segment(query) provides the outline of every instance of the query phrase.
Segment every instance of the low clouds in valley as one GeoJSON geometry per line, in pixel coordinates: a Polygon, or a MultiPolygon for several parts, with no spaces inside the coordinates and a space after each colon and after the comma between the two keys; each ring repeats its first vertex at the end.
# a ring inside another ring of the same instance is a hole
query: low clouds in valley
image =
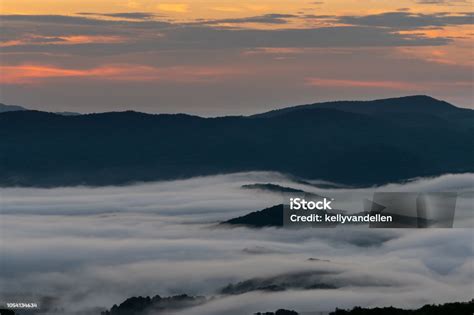
{"type": "MultiPolygon", "coordinates": [[[[348,228],[291,230],[270,228],[258,229],[216,227],[217,222],[283,202],[282,195],[241,189],[241,185],[259,182],[270,182],[331,196],[354,211],[359,211],[363,204],[351,201],[372,193],[373,189],[323,189],[293,182],[281,175],[273,173],[246,173],[119,187],[88,188],[82,187],[46,189],[26,188],[1,188],[1,281],[0,294],[3,300],[47,301],[51,305],[49,314],[95,314],[131,296],[158,294],[164,296],[184,293],[216,297],[204,304],[179,311],[179,314],[243,314],[285,307],[305,311],[327,311],[339,307],[393,305],[403,307],[415,307],[427,303],[472,299],[473,263],[472,228],[412,230],[369,229],[364,227],[348,228]],[[226,295],[223,289],[230,284],[246,283],[282,283],[287,275],[295,281],[284,291],[273,292],[254,290],[226,295]],[[311,282],[329,284],[331,288],[308,288],[311,282]],[[298,273],[303,280],[301,285],[295,283],[298,273]]],[[[459,191],[456,216],[464,217],[464,223],[472,216],[472,173],[417,180],[404,184],[393,184],[378,188],[379,191],[459,191]]]]}

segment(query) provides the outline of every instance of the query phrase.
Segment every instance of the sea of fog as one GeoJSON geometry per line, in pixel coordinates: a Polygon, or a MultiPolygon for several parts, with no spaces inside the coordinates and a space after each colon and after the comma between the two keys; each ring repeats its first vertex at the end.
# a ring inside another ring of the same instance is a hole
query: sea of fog
{"type": "Polygon", "coordinates": [[[446,175],[434,178],[417,179],[403,184],[392,184],[375,188],[357,188],[329,185],[323,182],[301,183],[276,173],[253,172],[115,187],[15,188],[0,188],[0,302],[37,302],[50,314],[95,314],[132,296],[174,295],[181,294],[215,296],[210,302],[171,314],[207,315],[230,314],[252,314],[258,311],[273,311],[279,308],[294,309],[301,312],[324,311],[356,306],[384,306],[415,307],[428,303],[439,303],[471,300],[474,296],[474,259],[473,204],[474,174],[446,175]],[[366,227],[345,227],[292,230],[273,228],[258,229],[217,227],[218,222],[284,202],[284,196],[274,193],[240,188],[243,184],[272,183],[304,190],[336,199],[341,208],[354,212],[363,210],[361,196],[371,198],[373,191],[430,192],[458,192],[454,229],[370,229],[366,227]],[[277,292],[257,291],[228,296],[220,295],[219,290],[229,284],[249,279],[292,274],[309,271],[322,272],[322,281],[336,285],[338,289],[289,290],[277,292]]]}

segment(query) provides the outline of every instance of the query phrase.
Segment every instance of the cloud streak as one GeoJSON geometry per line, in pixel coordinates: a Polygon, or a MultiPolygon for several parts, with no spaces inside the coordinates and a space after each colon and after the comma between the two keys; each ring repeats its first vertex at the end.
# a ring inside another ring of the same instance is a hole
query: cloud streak
{"type": "Polygon", "coordinates": [[[449,13],[442,13],[424,14],[401,11],[399,12],[389,12],[378,14],[362,16],[343,16],[339,18],[339,22],[354,25],[358,25],[380,27],[388,27],[396,29],[419,29],[425,27],[440,27],[456,25],[470,25],[474,24],[474,18],[473,13],[469,12],[453,14],[449,13]]]}
{"type": "MultiPolygon", "coordinates": [[[[229,28],[218,27],[219,24],[261,23],[266,24],[285,24],[287,18],[298,18],[298,16],[286,14],[269,14],[245,18],[209,20],[192,23],[173,23],[156,20],[134,21],[115,21],[76,16],[38,15],[4,15],[0,17],[11,29],[10,39],[27,36],[30,32],[29,23],[38,23],[35,36],[66,36],[77,35],[77,28],[70,28],[74,25],[81,26],[86,35],[94,33],[105,35],[115,31],[133,42],[134,46],[118,43],[113,46],[118,54],[128,50],[139,51],[174,49],[214,49],[276,47],[320,47],[407,46],[444,45],[450,42],[450,38],[428,38],[418,34],[400,34],[377,26],[397,26],[407,27],[438,26],[452,24],[471,24],[472,17],[465,15],[452,17],[443,15],[437,16],[429,16],[411,15],[405,12],[396,12],[379,15],[356,17],[349,16],[336,18],[337,22],[351,25],[338,25],[310,28],[291,28],[270,30],[229,28]],[[50,29],[53,24],[65,25],[59,31],[50,29]],[[161,35],[157,37],[145,35],[159,30],[161,35]],[[118,25],[121,29],[113,28],[118,25]]],[[[5,52],[24,51],[49,51],[55,48],[54,43],[40,48],[27,45],[8,46],[5,52]]],[[[82,50],[93,50],[91,46],[82,45],[77,48],[76,53],[82,50]]],[[[110,52],[105,41],[101,47],[110,52]]]]}
{"type": "Polygon", "coordinates": [[[0,79],[0,83],[5,84],[36,84],[48,79],[61,79],[68,78],[72,79],[85,78],[99,80],[136,82],[157,82],[161,81],[172,82],[193,82],[195,83],[212,81],[238,75],[245,73],[243,70],[220,67],[177,67],[159,68],[150,66],[138,65],[106,65],[95,68],[85,69],[70,69],[47,65],[19,65],[17,66],[0,66],[3,75],[0,79]]]}

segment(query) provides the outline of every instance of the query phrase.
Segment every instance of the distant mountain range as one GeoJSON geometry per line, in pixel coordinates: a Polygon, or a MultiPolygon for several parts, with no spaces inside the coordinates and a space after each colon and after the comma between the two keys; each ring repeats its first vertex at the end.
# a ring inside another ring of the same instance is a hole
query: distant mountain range
{"type": "Polygon", "coordinates": [[[363,186],[404,180],[415,177],[474,171],[474,111],[457,107],[427,96],[410,96],[399,98],[359,102],[354,101],[323,103],[292,107],[251,116],[237,116],[205,118],[183,114],[165,114],[155,115],[129,111],[67,116],[53,113],[23,110],[2,112],[0,118],[0,186],[120,185],[140,181],[165,180],[243,171],[275,171],[306,179],[320,179],[344,184],[363,186]]]}
{"type": "MultiPolygon", "coordinates": [[[[22,106],[14,105],[8,105],[0,103],[0,113],[15,111],[25,111],[30,110],[22,106]]],[[[70,115],[80,115],[80,113],[72,112],[53,112],[56,114],[69,116],[70,115]]]]}
{"type": "Polygon", "coordinates": [[[8,105],[0,103],[0,113],[14,111],[20,111],[29,110],[21,106],[13,105],[8,105]]]}

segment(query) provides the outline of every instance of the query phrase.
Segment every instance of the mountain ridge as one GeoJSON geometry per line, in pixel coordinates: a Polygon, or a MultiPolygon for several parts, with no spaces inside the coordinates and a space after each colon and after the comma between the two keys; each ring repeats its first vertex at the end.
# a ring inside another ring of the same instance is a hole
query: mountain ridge
{"type": "Polygon", "coordinates": [[[269,116],[230,116],[207,118],[184,114],[149,114],[131,111],[65,116],[58,114],[36,111],[13,111],[0,114],[0,186],[23,186],[120,185],[136,182],[175,179],[247,171],[275,171],[306,179],[319,179],[350,185],[376,185],[423,176],[434,176],[446,173],[474,172],[474,111],[468,110],[459,115],[456,106],[448,107],[449,114],[432,114],[427,103],[425,112],[415,114],[382,112],[368,113],[357,113],[331,108],[303,108],[269,116]]]}
{"type": "Polygon", "coordinates": [[[1,103],[0,104],[0,113],[14,111],[20,111],[27,110],[27,109],[21,106],[15,105],[8,105],[1,103]]]}
{"type": "Polygon", "coordinates": [[[444,113],[450,110],[461,111],[472,111],[472,109],[457,107],[445,101],[439,100],[426,95],[412,95],[408,96],[381,99],[369,100],[338,101],[320,102],[286,107],[252,115],[250,117],[266,117],[278,115],[292,111],[304,109],[321,108],[329,108],[351,112],[368,114],[377,112],[377,110],[387,110],[387,106],[392,112],[418,112],[426,110],[425,106],[429,105],[431,110],[436,110],[444,113]],[[385,106],[384,109],[380,107],[385,106]]]}
{"type": "MultiPolygon", "coordinates": [[[[0,114],[3,113],[7,112],[20,111],[35,111],[37,110],[33,110],[17,105],[8,105],[1,103],[0,104],[0,114]]],[[[52,112],[52,113],[65,116],[72,116],[81,115],[80,113],[64,111],[59,111],[61,112],[52,112]]]]}
{"type": "MultiPolygon", "coordinates": [[[[0,114],[12,111],[35,111],[67,116],[74,116],[99,115],[111,113],[138,113],[146,115],[183,115],[208,119],[231,117],[249,117],[254,118],[275,116],[280,114],[303,109],[330,109],[355,113],[362,113],[366,114],[375,111],[377,106],[388,106],[393,107],[401,105],[407,105],[406,102],[428,104],[431,109],[442,109],[443,113],[449,110],[454,110],[460,112],[473,112],[474,110],[470,108],[458,107],[448,102],[425,95],[411,95],[407,96],[369,100],[349,100],[327,101],[298,105],[284,107],[250,115],[231,115],[207,117],[179,112],[177,113],[150,113],[133,110],[113,111],[84,113],[68,112],[69,111],[59,112],[51,112],[31,109],[17,105],[7,105],[0,102],[0,114]],[[377,103],[375,107],[371,105],[377,103]],[[369,105],[368,109],[366,105],[369,105]]],[[[410,112],[417,112],[425,109],[416,106],[411,108],[398,108],[399,112],[405,113],[410,112]]]]}

